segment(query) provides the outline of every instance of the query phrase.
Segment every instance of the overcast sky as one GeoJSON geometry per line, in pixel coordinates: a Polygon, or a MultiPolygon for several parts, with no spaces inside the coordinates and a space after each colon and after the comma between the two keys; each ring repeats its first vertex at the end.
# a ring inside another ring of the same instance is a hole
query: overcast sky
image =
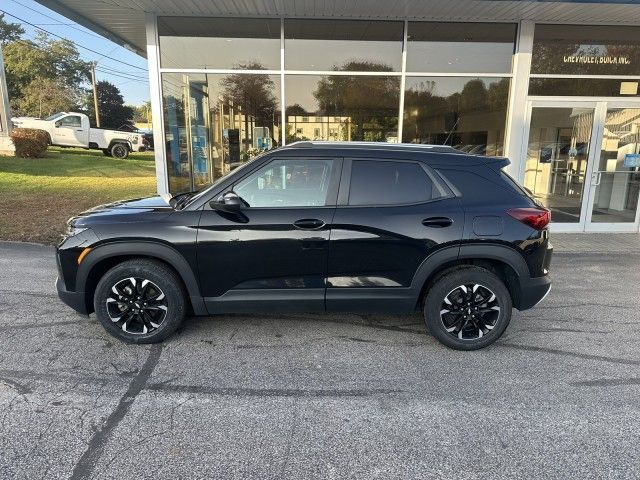
{"type": "Polygon", "coordinates": [[[67,38],[75,43],[81,56],[85,60],[98,62],[97,80],[106,80],[116,85],[122,93],[126,102],[133,105],[138,105],[149,99],[147,64],[145,59],[92,32],[72,21],[46,8],[32,0],[1,0],[0,9],[6,12],[5,21],[22,24],[26,32],[24,36],[30,39],[34,39],[37,29],[16,19],[13,15],[57,35],[67,38]],[[114,59],[108,58],[86,50],[81,47],[82,45],[114,59]],[[121,64],[117,59],[135,66],[139,68],[121,64]],[[101,69],[117,73],[109,73],[101,69]]]}

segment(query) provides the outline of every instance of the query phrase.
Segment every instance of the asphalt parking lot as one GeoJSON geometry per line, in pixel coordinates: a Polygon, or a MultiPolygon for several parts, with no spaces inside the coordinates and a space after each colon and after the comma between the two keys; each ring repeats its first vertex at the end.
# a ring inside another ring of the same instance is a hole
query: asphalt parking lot
{"type": "Polygon", "coordinates": [[[232,316],[188,320],[177,336],[158,346],[127,346],[108,336],[95,319],[78,316],[60,302],[54,292],[55,264],[51,248],[0,243],[0,479],[66,478],[134,479],[225,478],[251,479],[358,478],[640,478],[640,254],[557,254],[553,265],[554,289],[542,306],[516,315],[502,340],[486,350],[468,353],[450,351],[426,334],[420,317],[342,315],[232,316]]]}

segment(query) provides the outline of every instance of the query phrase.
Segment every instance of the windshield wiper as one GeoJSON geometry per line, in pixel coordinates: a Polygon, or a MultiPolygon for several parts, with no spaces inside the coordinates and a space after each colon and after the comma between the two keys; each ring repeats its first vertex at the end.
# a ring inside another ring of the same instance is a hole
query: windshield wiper
{"type": "Polygon", "coordinates": [[[185,206],[188,201],[196,194],[199,192],[197,191],[189,191],[191,192],[186,192],[178,194],[171,198],[169,201],[170,206],[175,209],[178,210],[185,206]]]}

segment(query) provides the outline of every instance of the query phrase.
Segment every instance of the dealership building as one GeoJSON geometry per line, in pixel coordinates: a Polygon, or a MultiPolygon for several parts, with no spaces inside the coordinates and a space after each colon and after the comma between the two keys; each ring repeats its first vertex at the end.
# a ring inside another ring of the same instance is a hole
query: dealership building
{"type": "Polygon", "coordinates": [[[260,152],[299,140],[390,142],[446,144],[472,154],[508,156],[511,160],[510,173],[552,210],[555,231],[586,232],[597,231],[638,232],[640,180],[640,4],[634,1],[375,0],[352,1],[300,0],[184,0],[38,0],[43,5],[148,58],[159,192],[174,193],[201,188],[260,152]]]}

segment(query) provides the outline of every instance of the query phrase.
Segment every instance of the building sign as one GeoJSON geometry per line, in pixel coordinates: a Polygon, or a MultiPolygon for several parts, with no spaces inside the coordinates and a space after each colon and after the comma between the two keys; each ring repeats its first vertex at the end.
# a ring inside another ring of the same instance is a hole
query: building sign
{"type": "Polygon", "coordinates": [[[593,64],[625,65],[631,65],[631,59],[627,57],[623,56],[604,56],[582,55],[577,55],[569,56],[565,55],[563,58],[563,63],[593,64]]]}
{"type": "Polygon", "coordinates": [[[532,65],[531,72],[535,74],[588,75],[640,75],[640,27],[630,27],[569,25],[548,25],[540,24],[536,25],[532,55],[532,65]]]}

